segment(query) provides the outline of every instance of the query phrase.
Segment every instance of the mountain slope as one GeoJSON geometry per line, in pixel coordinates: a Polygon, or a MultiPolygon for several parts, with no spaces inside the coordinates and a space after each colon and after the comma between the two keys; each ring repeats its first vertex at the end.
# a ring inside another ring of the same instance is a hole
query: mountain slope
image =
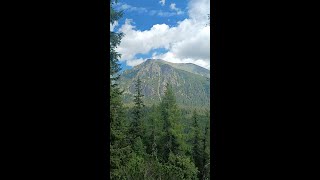
{"type": "Polygon", "coordinates": [[[173,87],[176,97],[178,105],[183,108],[209,108],[210,102],[210,71],[199,66],[190,63],[184,64],[179,64],[171,63],[161,60],[147,60],[147,61],[129,70],[124,71],[120,80],[120,86],[124,91],[124,103],[130,106],[132,103],[135,87],[135,82],[139,76],[141,78],[145,104],[148,105],[156,104],[160,101],[162,96],[164,95],[166,83],[170,83],[173,87]]]}
{"type": "Polygon", "coordinates": [[[194,64],[190,63],[172,63],[159,59],[151,60],[153,59],[149,59],[146,61],[157,61],[155,62],[160,63],[167,64],[175,68],[186,71],[191,73],[196,74],[210,78],[210,72],[209,70],[194,64]]]}

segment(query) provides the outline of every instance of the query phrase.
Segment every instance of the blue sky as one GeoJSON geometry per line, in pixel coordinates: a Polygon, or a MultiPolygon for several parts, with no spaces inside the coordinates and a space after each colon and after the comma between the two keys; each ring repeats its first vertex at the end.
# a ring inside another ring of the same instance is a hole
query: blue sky
{"type": "Polygon", "coordinates": [[[124,16],[117,22],[111,26],[111,31],[123,32],[125,35],[118,49],[122,56],[120,60],[123,69],[127,69],[143,62],[149,58],[157,58],[176,63],[181,63],[190,62],[201,66],[210,69],[210,54],[209,50],[210,44],[209,40],[210,34],[208,30],[210,27],[206,26],[207,22],[206,14],[209,14],[210,0],[139,0],[135,1],[129,0],[119,0],[118,4],[114,5],[115,9],[124,11],[124,16]]]}
{"type": "Polygon", "coordinates": [[[134,20],[136,27],[140,30],[147,30],[151,28],[155,24],[160,24],[165,23],[171,26],[177,25],[177,22],[183,20],[187,17],[187,13],[183,13],[178,15],[175,10],[170,9],[170,2],[176,4],[176,7],[181,9],[181,12],[185,12],[187,5],[187,1],[185,0],[184,1],[178,0],[177,2],[171,1],[166,0],[166,5],[162,6],[158,0],[139,0],[135,1],[129,0],[120,0],[118,4],[114,7],[119,10],[124,10],[124,17],[119,22],[119,24],[123,24],[125,22],[125,18],[132,19],[134,20]]]}

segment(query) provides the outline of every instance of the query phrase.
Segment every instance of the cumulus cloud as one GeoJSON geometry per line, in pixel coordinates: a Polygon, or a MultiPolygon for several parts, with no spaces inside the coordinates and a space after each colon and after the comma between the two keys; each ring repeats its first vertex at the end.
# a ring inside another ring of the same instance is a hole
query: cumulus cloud
{"type": "Polygon", "coordinates": [[[165,0],[160,0],[159,2],[163,7],[165,4],[165,0]]]}
{"type": "Polygon", "coordinates": [[[209,41],[210,37],[210,27],[206,26],[198,31],[198,32],[189,38],[187,38],[174,44],[171,48],[172,53],[176,54],[178,57],[185,58],[201,59],[205,59],[210,56],[210,45],[209,41]],[[196,51],[195,49],[196,46],[196,51]]]}
{"type": "Polygon", "coordinates": [[[196,21],[205,22],[203,21],[208,21],[208,14],[210,14],[210,0],[190,0],[188,4],[189,9],[188,13],[190,18],[196,21]]]}
{"type": "MultiPolygon", "coordinates": [[[[130,66],[134,66],[146,61],[143,59],[137,59],[136,54],[148,54],[153,50],[160,48],[164,48],[168,52],[160,53],[154,52],[150,58],[162,59],[174,63],[193,63],[208,69],[210,69],[210,26],[206,26],[207,20],[207,16],[210,12],[210,0],[190,0],[188,7],[188,12],[189,18],[185,19],[177,24],[177,26],[171,27],[165,24],[155,24],[149,30],[141,31],[134,26],[132,20],[126,19],[125,23],[118,29],[125,34],[117,51],[122,54],[121,61],[125,61],[130,66]],[[201,14],[194,14],[199,13],[201,14]]],[[[178,9],[173,2],[169,7],[173,10],[178,9]]]]}
{"type": "Polygon", "coordinates": [[[135,55],[140,53],[141,54],[145,54],[149,52],[150,50],[158,48],[167,48],[168,50],[169,46],[170,40],[166,38],[163,38],[169,30],[169,26],[164,24],[161,25],[157,24],[153,26],[150,30],[142,31],[136,30],[134,25],[132,25],[132,20],[130,19],[126,19],[125,24],[118,30],[125,34],[125,36],[121,41],[121,43],[117,50],[122,56],[121,60],[129,60],[134,59],[135,55]]]}

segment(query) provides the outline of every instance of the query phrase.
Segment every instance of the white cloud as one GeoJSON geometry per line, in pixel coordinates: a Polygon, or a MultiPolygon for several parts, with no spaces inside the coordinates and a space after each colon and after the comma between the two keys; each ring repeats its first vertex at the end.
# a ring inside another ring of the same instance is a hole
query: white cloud
{"type": "MultiPolygon", "coordinates": [[[[153,53],[152,58],[157,58],[176,63],[193,63],[206,68],[210,70],[210,26],[206,26],[207,20],[207,16],[210,12],[210,0],[190,0],[188,7],[189,18],[177,23],[177,26],[171,27],[165,24],[156,24],[148,30],[142,31],[136,29],[132,20],[126,19],[125,23],[120,27],[119,31],[123,32],[125,35],[121,42],[121,43],[117,50],[122,56],[121,61],[126,61],[127,65],[132,66],[138,65],[144,61],[143,59],[137,59],[136,54],[148,54],[153,50],[159,48],[164,48],[168,51],[164,53],[153,53]],[[201,14],[194,14],[199,13],[201,14]]],[[[174,10],[177,8],[173,2],[169,7],[174,10]]]]}
{"type": "Polygon", "coordinates": [[[139,59],[135,59],[129,60],[125,63],[129,66],[135,66],[140,64],[145,61],[143,60],[145,59],[140,58],[139,59]]]}
{"type": "Polygon", "coordinates": [[[164,37],[167,32],[169,28],[169,26],[164,24],[160,25],[159,24],[155,25],[149,30],[143,31],[135,30],[135,26],[132,25],[132,20],[130,19],[126,19],[125,24],[118,30],[125,34],[124,38],[121,41],[121,43],[117,50],[122,56],[121,60],[127,60],[134,59],[134,56],[139,53],[144,54],[149,52],[150,50],[158,48],[169,48],[169,46],[168,46],[170,42],[167,38],[161,38],[164,37]]]}
{"type": "Polygon", "coordinates": [[[110,22],[110,31],[114,31],[114,28],[118,25],[118,21],[115,21],[112,25],[110,22]]]}
{"type": "MultiPolygon", "coordinates": [[[[155,15],[157,15],[161,17],[168,17],[177,15],[181,15],[185,13],[179,9],[175,7],[175,3],[174,5],[174,9],[171,9],[177,12],[169,12],[161,10],[147,10],[146,8],[140,7],[135,7],[131,5],[124,3],[120,3],[120,2],[115,5],[115,6],[117,10],[123,10],[127,12],[134,12],[143,13],[147,13],[152,16],[155,15]]],[[[165,4],[165,1],[164,2],[165,4]]]]}
{"type": "Polygon", "coordinates": [[[141,7],[135,7],[128,4],[119,2],[120,3],[117,3],[115,7],[120,10],[124,10],[129,12],[133,12],[134,11],[140,13],[144,13],[149,11],[145,8],[141,7]]]}
{"type": "Polygon", "coordinates": [[[195,20],[196,21],[207,22],[208,20],[208,14],[210,14],[210,0],[190,0],[188,4],[189,9],[188,13],[190,18],[195,20]]]}
{"type": "Polygon", "coordinates": [[[209,63],[208,59],[202,59],[186,58],[182,58],[169,51],[169,52],[163,54],[159,54],[159,55],[154,53],[152,56],[152,59],[161,59],[165,60],[169,62],[176,63],[192,63],[198,65],[207,69],[210,69],[210,61],[209,63]]]}
{"type": "Polygon", "coordinates": [[[176,4],[175,3],[171,3],[170,5],[170,9],[176,11],[178,15],[183,14],[183,10],[182,12],[181,9],[176,7],[176,4]]]}
{"type": "Polygon", "coordinates": [[[157,15],[162,17],[166,17],[175,16],[176,14],[177,13],[169,12],[164,12],[160,10],[161,11],[158,11],[157,15]]]}
{"type": "Polygon", "coordinates": [[[210,57],[210,41],[209,43],[210,35],[210,27],[206,26],[198,31],[197,33],[190,37],[176,43],[171,47],[171,51],[179,57],[184,58],[203,59],[210,57]],[[195,48],[196,46],[196,50],[195,52],[195,48]]]}
{"type": "Polygon", "coordinates": [[[165,0],[160,0],[159,2],[163,7],[165,4],[165,0]]]}
{"type": "Polygon", "coordinates": [[[149,15],[154,16],[152,15],[157,15],[161,17],[169,17],[177,15],[180,15],[184,13],[183,11],[174,12],[170,12],[159,10],[150,10],[149,13],[149,15]]]}
{"type": "Polygon", "coordinates": [[[171,3],[173,4],[170,4],[170,9],[175,10],[178,8],[174,7],[177,5],[175,3],[171,3]]]}

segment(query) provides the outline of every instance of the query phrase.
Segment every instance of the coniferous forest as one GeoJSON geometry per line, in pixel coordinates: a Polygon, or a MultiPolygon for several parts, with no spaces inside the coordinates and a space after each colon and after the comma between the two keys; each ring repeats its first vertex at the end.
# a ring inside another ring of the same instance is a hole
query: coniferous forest
{"type": "MultiPolygon", "coordinates": [[[[120,44],[121,40],[125,34],[110,31],[110,179],[152,180],[189,179],[210,179],[210,107],[205,107],[200,110],[196,107],[186,109],[181,107],[177,102],[176,95],[171,83],[167,82],[164,89],[165,89],[160,101],[156,101],[151,105],[145,103],[145,95],[142,89],[143,83],[139,77],[133,82],[134,90],[133,97],[130,101],[131,106],[126,106],[123,100],[124,99],[123,90],[120,86],[121,77],[119,59],[122,56],[116,51],[116,47],[120,44]]],[[[117,11],[112,7],[115,1],[110,0],[110,23],[112,24],[117,21],[123,16],[123,12],[117,11]]]]}

